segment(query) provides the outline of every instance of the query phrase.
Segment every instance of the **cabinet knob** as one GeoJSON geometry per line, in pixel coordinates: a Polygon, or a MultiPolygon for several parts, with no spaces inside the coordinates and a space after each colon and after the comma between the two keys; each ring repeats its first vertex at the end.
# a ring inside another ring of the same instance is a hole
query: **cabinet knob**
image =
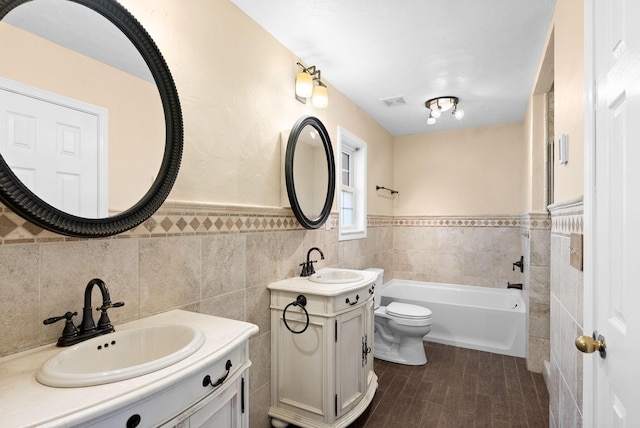
{"type": "Polygon", "coordinates": [[[135,428],[139,426],[141,422],[141,417],[139,414],[135,414],[128,418],[126,422],[126,428],[135,428]]]}

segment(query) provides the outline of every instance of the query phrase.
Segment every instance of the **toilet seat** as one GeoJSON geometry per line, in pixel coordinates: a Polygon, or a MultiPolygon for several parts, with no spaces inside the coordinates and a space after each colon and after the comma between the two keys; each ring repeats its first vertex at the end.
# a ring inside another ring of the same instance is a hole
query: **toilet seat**
{"type": "Polygon", "coordinates": [[[374,313],[377,316],[383,317],[396,324],[405,326],[422,327],[431,326],[432,322],[432,311],[426,308],[416,305],[395,302],[391,302],[388,306],[382,306],[376,309],[374,313]]]}
{"type": "Polygon", "coordinates": [[[400,318],[410,320],[427,320],[431,319],[432,315],[432,311],[427,308],[420,306],[416,305],[397,302],[391,302],[386,308],[386,312],[387,314],[396,318],[400,318]]]}

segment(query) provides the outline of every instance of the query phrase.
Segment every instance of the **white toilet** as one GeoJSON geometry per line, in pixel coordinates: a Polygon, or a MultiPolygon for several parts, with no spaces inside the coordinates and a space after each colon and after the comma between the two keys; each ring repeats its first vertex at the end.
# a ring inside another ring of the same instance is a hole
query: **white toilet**
{"type": "Polygon", "coordinates": [[[406,365],[422,365],[427,363],[427,359],[423,345],[423,337],[431,331],[432,314],[431,310],[421,306],[397,302],[393,302],[386,306],[381,306],[383,291],[383,269],[371,268],[366,270],[377,272],[377,278],[375,283],[374,306],[375,335],[374,340],[374,357],[383,360],[406,365]]]}

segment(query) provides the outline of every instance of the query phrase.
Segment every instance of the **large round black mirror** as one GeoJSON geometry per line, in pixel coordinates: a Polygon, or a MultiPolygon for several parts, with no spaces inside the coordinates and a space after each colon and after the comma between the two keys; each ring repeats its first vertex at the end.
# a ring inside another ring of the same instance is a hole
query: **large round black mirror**
{"type": "Polygon", "coordinates": [[[5,47],[0,73],[0,202],[27,220],[47,230],[74,237],[105,237],[127,231],[148,219],[165,201],[177,177],[183,150],[183,126],[178,94],[168,67],[154,41],[133,16],[115,0],[0,0],[0,41],[5,47]]]}
{"type": "Polygon", "coordinates": [[[302,116],[293,126],[287,143],[285,163],[285,178],[289,201],[294,214],[302,226],[308,229],[315,229],[324,224],[329,217],[333,202],[335,185],[335,164],[331,142],[325,127],[320,120],[311,116],[302,116]]]}

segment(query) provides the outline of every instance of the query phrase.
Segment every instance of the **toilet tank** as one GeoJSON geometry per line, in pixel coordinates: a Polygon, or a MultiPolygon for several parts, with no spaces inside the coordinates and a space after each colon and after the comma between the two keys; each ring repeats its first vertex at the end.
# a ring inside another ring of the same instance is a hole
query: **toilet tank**
{"type": "Polygon", "coordinates": [[[374,308],[378,308],[381,304],[382,290],[383,279],[384,273],[384,269],[378,268],[367,268],[366,271],[370,271],[375,272],[377,276],[374,283],[375,284],[374,299],[374,308]]]}

